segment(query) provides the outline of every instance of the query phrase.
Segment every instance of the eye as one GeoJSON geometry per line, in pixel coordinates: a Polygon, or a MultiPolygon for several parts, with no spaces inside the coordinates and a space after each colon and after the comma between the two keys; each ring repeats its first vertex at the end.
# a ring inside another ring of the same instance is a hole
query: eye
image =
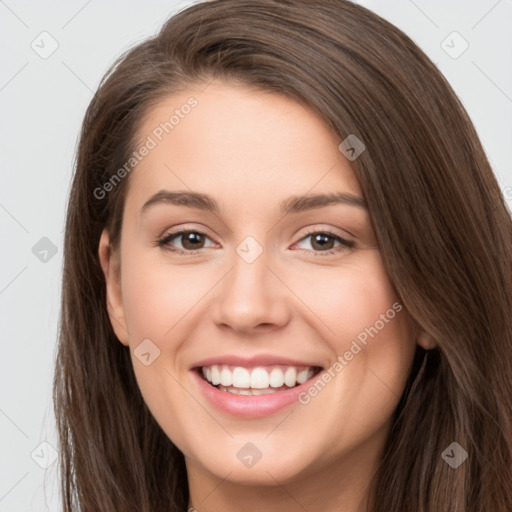
{"type": "MultiPolygon", "coordinates": [[[[199,230],[180,230],[166,235],[157,241],[156,245],[166,248],[181,255],[193,255],[198,253],[206,247],[204,245],[206,240],[212,240],[205,234],[199,230]],[[181,247],[177,247],[173,241],[181,238],[181,247]]],[[[320,256],[336,254],[352,248],[356,245],[354,242],[345,239],[339,235],[329,230],[314,230],[306,234],[298,243],[306,240],[311,239],[310,245],[313,249],[300,249],[320,256]],[[338,246],[334,246],[337,242],[338,246]]],[[[213,242],[210,247],[215,245],[213,242]]]]}
{"type": "MultiPolygon", "coordinates": [[[[345,239],[339,235],[329,230],[317,230],[308,232],[300,241],[311,239],[310,245],[313,249],[313,254],[322,256],[336,254],[345,251],[354,247],[356,243],[345,239]],[[340,244],[336,247],[335,247],[336,243],[340,244]]],[[[306,251],[311,252],[311,249],[306,251]]]]}
{"type": "Polygon", "coordinates": [[[189,255],[198,253],[202,249],[206,239],[210,240],[206,234],[200,231],[194,230],[180,230],[166,235],[157,241],[157,246],[165,247],[174,252],[181,254],[185,254],[189,255]],[[174,248],[171,242],[175,239],[183,238],[181,243],[182,247],[174,248]]]}

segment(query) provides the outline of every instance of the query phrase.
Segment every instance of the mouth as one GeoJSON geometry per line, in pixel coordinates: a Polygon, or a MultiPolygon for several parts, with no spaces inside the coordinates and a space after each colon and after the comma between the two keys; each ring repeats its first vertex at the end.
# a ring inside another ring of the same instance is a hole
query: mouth
{"type": "Polygon", "coordinates": [[[194,368],[203,381],[220,391],[237,395],[248,396],[253,396],[277,393],[289,390],[302,385],[312,379],[324,369],[318,366],[300,366],[278,365],[247,367],[224,364],[216,364],[194,368]]]}

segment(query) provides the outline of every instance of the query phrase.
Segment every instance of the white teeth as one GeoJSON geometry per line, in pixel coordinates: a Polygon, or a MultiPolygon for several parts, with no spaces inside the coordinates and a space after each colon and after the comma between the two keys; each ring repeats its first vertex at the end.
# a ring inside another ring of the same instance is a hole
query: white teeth
{"type": "Polygon", "coordinates": [[[239,388],[250,388],[250,375],[247,369],[240,367],[236,367],[232,373],[232,386],[239,388]]]}
{"type": "MultiPolygon", "coordinates": [[[[252,395],[258,395],[267,394],[271,388],[266,388],[268,389],[251,389],[250,391],[252,395]]],[[[271,390],[270,392],[272,392],[271,390]]]]}
{"type": "Polygon", "coordinates": [[[270,388],[264,389],[239,389],[231,386],[229,387],[224,387],[221,385],[217,388],[222,391],[228,392],[233,394],[250,396],[267,394],[276,393],[282,390],[281,388],[279,389],[268,387],[270,388]]]}
{"type": "Polygon", "coordinates": [[[251,388],[259,389],[263,389],[268,388],[269,384],[269,376],[265,369],[261,368],[255,368],[251,374],[251,388]]]}
{"type": "MultiPolygon", "coordinates": [[[[220,373],[218,367],[215,365],[211,367],[211,381],[210,381],[213,385],[217,385],[220,384],[220,373]]],[[[208,380],[208,376],[206,375],[207,380],[208,380]]]]}
{"type": "Polygon", "coordinates": [[[295,386],[297,378],[297,372],[295,368],[293,367],[289,367],[286,371],[284,375],[284,380],[285,384],[289,387],[291,387],[295,386]]]}
{"type": "Polygon", "coordinates": [[[297,375],[297,381],[300,385],[301,384],[307,381],[309,377],[308,376],[308,369],[304,369],[300,371],[299,371],[297,375]]]}
{"type": "Polygon", "coordinates": [[[303,383],[310,379],[315,374],[314,367],[298,367],[291,366],[287,367],[279,366],[269,367],[265,368],[261,367],[250,369],[238,366],[234,367],[226,365],[213,365],[206,367],[202,367],[202,373],[205,379],[213,385],[222,388],[232,388],[230,389],[222,389],[236,394],[239,389],[245,392],[240,394],[262,394],[268,392],[268,390],[279,388],[287,389],[303,383]],[[243,390],[251,390],[247,392],[243,390]]]}
{"type": "Polygon", "coordinates": [[[271,371],[269,381],[271,387],[276,388],[283,386],[284,382],[284,376],[282,370],[277,368],[275,368],[271,371]]]}
{"type": "Polygon", "coordinates": [[[232,373],[228,368],[224,367],[223,367],[220,373],[220,383],[224,386],[231,386],[232,384],[232,373]]]}

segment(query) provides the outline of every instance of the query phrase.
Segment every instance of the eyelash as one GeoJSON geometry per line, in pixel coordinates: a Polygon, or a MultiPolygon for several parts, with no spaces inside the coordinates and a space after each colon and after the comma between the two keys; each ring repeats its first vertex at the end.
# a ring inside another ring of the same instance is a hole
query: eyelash
{"type": "MultiPolygon", "coordinates": [[[[333,238],[337,241],[341,243],[341,247],[331,249],[324,251],[313,251],[305,249],[301,249],[301,251],[312,252],[316,256],[326,256],[335,254],[352,248],[356,245],[354,242],[344,239],[334,232],[327,230],[311,230],[302,237],[299,242],[309,237],[314,234],[323,234],[333,238]]],[[[156,245],[160,247],[165,247],[169,250],[180,255],[186,255],[190,256],[198,254],[203,249],[195,250],[185,250],[173,248],[168,244],[171,240],[187,233],[192,233],[202,235],[209,239],[207,234],[199,230],[183,229],[169,234],[158,240],[157,239],[156,245]]]]}

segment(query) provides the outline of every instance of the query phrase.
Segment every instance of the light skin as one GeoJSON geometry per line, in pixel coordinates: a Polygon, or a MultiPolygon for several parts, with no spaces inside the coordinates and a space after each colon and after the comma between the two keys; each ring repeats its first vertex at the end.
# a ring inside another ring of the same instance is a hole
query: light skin
{"type": "Polygon", "coordinates": [[[349,349],[354,339],[400,301],[387,275],[367,208],[351,204],[335,204],[283,215],[280,204],[292,196],[339,192],[365,199],[350,163],[337,148],[341,141],[314,112],[284,96],[215,80],[207,86],[201,84],[165,98],[149,111],[139,132],[142,140],[192,95],[199,103],[132,171],[126,198],[119,251],[110,250],[107,230],[102,235],[98,250],[107,285],[107,308],[118,340],[130,349],[136,378],[144,398],[159,425],[185,456],[192,506],[200,512],[230,511],[360,511],[367,499],[369,482],[377,466],[390,428],[391,419],[409,375],[416,344],[432,349],[432,341],[419,329],[403,307],[306,406],[297,402],[271,415],[255,419],[239,418],[216,409],[200,391],[190,369],[196,361],[221,354],[253,355],[268,354],[315,362],[326,369],[349,349]],[[161,201],[141,209],[150,198],[162,190],[205,193],[220,205],[217,213],[161,201]],[[133,354],[138,345],[147,338],[159,348],[160,355],[147,367],[133,354]],[[235,250],[250,235],[262,248],[262,254],[249,264],[235,250]],[[237,451],[248,442],[255,444],[263,457],[248,469],[237,457],[237,451]],[[156,241],[182,228],[206,234],[193,240],[178,235],[162,247],[156,241]],[[335,235],[354,243],[349,248],[335,239],[335,235]],[[315,244],[315,234],[334,232],[315,244]],[[171,248],[189,252],[178,255],[171,248]]]}

